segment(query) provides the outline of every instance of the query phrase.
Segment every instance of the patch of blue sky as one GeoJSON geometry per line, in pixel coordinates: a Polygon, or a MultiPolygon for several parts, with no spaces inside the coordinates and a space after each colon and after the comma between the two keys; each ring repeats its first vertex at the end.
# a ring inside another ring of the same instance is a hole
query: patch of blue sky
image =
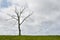
{"type": "Polygon", "coordinates": [[[10,6],[11,6],[11,3],[7,1],[9,0],[2,0],[0,6],[0,8],[6,8],[10,6]]]}

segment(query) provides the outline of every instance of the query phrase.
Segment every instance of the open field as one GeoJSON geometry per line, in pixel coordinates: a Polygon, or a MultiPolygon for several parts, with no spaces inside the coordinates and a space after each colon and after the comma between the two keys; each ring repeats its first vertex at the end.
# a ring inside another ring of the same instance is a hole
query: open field
{"type": "Polygon", "coordinates": [[[0,40],[60,40],[60,36],[0,36],[0,40]]]}

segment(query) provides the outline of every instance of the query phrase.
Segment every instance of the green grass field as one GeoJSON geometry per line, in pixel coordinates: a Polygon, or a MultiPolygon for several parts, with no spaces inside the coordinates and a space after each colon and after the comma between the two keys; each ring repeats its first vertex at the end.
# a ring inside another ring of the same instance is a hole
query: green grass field
{"type": "Polygon", "coordinates": [[[60,36],[0,36],[0,40],[60,40],[60,36]]]}

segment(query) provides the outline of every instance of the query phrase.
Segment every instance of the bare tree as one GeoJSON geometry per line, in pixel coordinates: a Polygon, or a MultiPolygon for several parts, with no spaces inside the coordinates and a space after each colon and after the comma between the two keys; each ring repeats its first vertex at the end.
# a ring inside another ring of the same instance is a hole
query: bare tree
{"type": "Polygon", "coordinates": [[[16,17],[15,17],[12,15],[8,14],[11,18],[16,20],[18,23],[17,22],[18,26],[17,24],[19,32],[19,37],[21,34],[21,28],[20,27],[24,21],[32,15],[32,12],[21,21],[23,22],[20,22],[20,19],[22,14],[26,8],[25,6],[22,10],[21,9],[19,13],[16,7],[15,6],[15,11],[14,11],[16,15],[16,17]]]}

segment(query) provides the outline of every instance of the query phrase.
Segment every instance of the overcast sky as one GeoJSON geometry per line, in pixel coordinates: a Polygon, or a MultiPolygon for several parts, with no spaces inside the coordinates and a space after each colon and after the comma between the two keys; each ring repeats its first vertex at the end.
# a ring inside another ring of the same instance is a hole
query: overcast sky
{"type": "Polygon", "coordinates": [[[17,7],[18,11],[20,7],[21,9],[24,5],[25,8],[26,6],[27,8],[23,14],[22,19],[21,17],[21,21],[25,15],[26,16],[32,11],[33,11],[33,15],[30,17],[21,25],[22,35],[60,35],[60,0],[0,0],[0,35],[18,35],[18,29],[16,20],[12,20],[12,19],[9,18],[11,17],[6,14],[8,14],[15,15],[14,10],[15,7],[17,7]],[[11,19],[9,20],[10,21],[6,20],[9,19],[11,19]]]}

